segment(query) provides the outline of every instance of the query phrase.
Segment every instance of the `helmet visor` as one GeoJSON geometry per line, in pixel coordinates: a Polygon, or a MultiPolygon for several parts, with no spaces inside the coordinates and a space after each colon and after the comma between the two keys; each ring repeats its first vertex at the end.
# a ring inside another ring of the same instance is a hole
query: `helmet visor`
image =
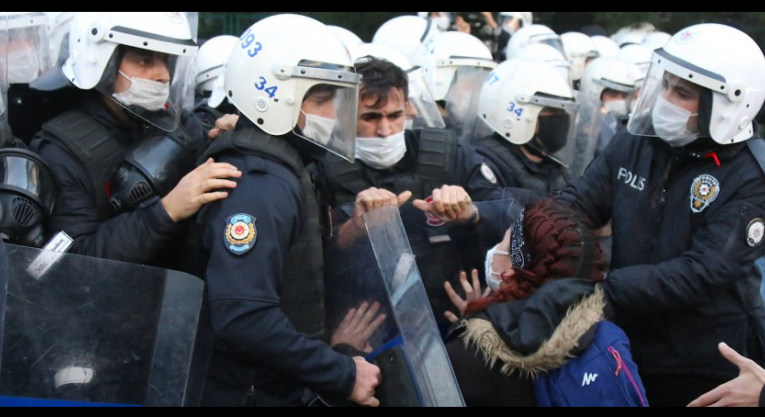
{"type": "Polygon", "coordinates": [[[354,162],[358,104],[358,84],[350,84],[341,85],[324,83],[316,84],[314,80],[303,79],[298,81],[298,89],[306,91],[301,106],[295,108],[300,112],[297,116],[298,121],[293,131],[297,135],[349,161],[354,162]]]}
{"type": "Polygon", "coordinates": [[[408,99],[412,112],[411,116],[413,129],[429,127],[436,128],[444,128],[445,124],[434,98],[420,67],[415,67],[407,73],[409,80],[409,95],[408,99]]]}
{"type": "Polygon", "coordinates": [[[445,121],[448,127],[455,129],[460,139],[469,139],[470,134],[474,131],[475,125],[478,118],[477,114],[481,88],[491,72],[491,68],[464,66],[457,69],[452,80],[452,83],[445,97],[447,116],[445,121]]]}
{"type": "Polygon", "coordinates": [[[179,124],[185,96],[190,81],[194,60],[194,56],[182,56],[121,45],[116,49],[96,89],[119,104],[134,115],[148,123],[168,132],[175,130],[179,124]]]}
{"type": "Polygon", "coordinates": [[[0,28],[7,31],[6,45],[2,54],[2,59],[6,60],[6,74],[8,84],[28,84],[51,67],[49,46],[46,26],[47,18],[41,13],[28,13],[26,14],[10,14],[0,21],[0,28]]]}
{"type": "MultiPolygon", "coordinates": [[[[689,108],[698,107],[698,103],[701,86],[680,77],[654,62],[651,66],[647,74],[628,124],[627,128],[630,133],[641,136],[658,136],[655,128],[653,112],[660,98],[662,98],[661,103],[669,103],[679,112],[685,112],[689,108]]],[[[695,111],[688,111],[689,117],[685,127],[691,132],[698,131],[697,123],[699,118],[690,116],[699,112],[695,111]]],[[[654,58],[658,57],[654,53],[654,58]]]]}

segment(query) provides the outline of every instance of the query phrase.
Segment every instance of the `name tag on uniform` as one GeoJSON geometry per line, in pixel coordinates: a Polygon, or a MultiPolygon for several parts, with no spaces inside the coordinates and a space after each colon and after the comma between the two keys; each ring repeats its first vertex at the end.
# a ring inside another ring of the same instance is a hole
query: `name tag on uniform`
{"type": "Polygon", "coordinates": [[[27,273],[35,279],[40,280],[43,276],[69,249],[73,243],[73,239],[64,232],[60,231],[50,239],[43,248],[41,252],[30,265],[26,269],[27,273]]]}

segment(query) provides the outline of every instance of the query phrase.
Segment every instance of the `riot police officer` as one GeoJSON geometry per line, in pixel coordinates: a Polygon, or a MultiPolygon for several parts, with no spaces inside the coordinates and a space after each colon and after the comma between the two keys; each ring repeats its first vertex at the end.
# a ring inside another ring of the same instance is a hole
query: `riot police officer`
{"type": "Polygon", "coordinates": [[[619,132],[602,154],[596,158],[573,187],[563,192],[559,199],[586,214],[597,228],[612,220],[613,231],[612,267],[603,285],[609,307],[629,337],[633,356],[639,367],[651,406],[685,406],[693,399],[738,375],[738,370],[718,354],[717,345],[722,342],[758,363],[762,363],[765,317],[759,292],[761,277],[753,262],[764,254],[765,202],[764,144],[756,129],[755,117],[765,98],[765,57],[756,43],[742,31],[720,24],[699,24],[683,29],[654,54],[634,112],[624,132],[619,132]]]}
{"type": "Polygon", "coordinates": [[[239,176],[240,172],[232,166],[211,161],[190,172],[178,169],[190,161],[188,170],[193,169],[201,135],[180,129],[182,96],[196,48],[185,13],[138,12],[134,13],[82,12],[74,18],[70,32],[69,55],[59,73],[88,96],[67,111],[45,123],[31,145],[52,168],[57,188],[57,204],[48,223],[48,231],[64,230],[75,242],[69,252],[129,262],[161,264],[163,250],[174,251],[176,238],[184,226],[182,220],[189,218],[204,204],[228,196],[224,190],[235,186],[234,182],[222,178],[239,176]],[[129,181],[131,169],[119,169],[131,159],[133,167],[162,182],[162,191],[154,190],[143,181],[129,181]],[[110,200],[116,195],[122,195],[119,205],[110,200]],[[144,161],[144,167],[135,167],[136,161],[144,161]],[[148,142],[150,150],[140,148],[148,142]],[[116,182],[128,187],[120,190],[116,182]],[[160,35],[164,41],[153,42],[160,35]],[[168,152],[157,153],[158,148],[168,152]],[[123,209],[129,205],[133,211],[123,209]]]}
{"type": "Polygon", "coordinates": [[[542,197],[560,192],[570,184],[572,177],[567,167],[572,158],[573,144],[572,136],[576,106],[573,90],[567,80],[549,63],[527,58],[512,58],[498,65],[483,85],[479,97],[477,114],[480,121],[476,123],[475,144],[477,152],[489,162],[501,186],[528,189],[542,197]]]}
{"type": "Polygon", "coordinates": [[[256,22],[240,36],[225,68],[225,93],[241,113],[237,125],[217,138],[205,154],[239,167],[244,174],[229,198],[203,207],[197,216],[200,270],[210,290],[207,298],[216,340],[202,400],[202,406],[271,406],[304,405],[306,389],[317,393],[325,401],[350,401],[364,405],[378,406],[374,393],[381,371],[362,357],[342,355],[320,340],[324,333],[322,230],[328,227],[311,177],[304,166],[328,150],[352,161],[354,148],[359,79],[345,45],[322,23],[301,15],[277,14],[256,22]]]}

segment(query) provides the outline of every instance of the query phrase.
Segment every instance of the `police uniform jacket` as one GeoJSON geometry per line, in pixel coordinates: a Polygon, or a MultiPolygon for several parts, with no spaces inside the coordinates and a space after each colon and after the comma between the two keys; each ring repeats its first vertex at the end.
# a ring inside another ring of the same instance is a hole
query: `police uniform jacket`
{"type": "Polygon", "coordinates": [[[765,314],[760,294],[760,275],[753,262],[763,255],[763,220],[765,216],[765,177],[747,143],[718,146],[708,138],[700,139],[684,148],[672,148],[659,138],[634,136],[622,129],[578,181],[558,198],[586,214],[598,228],[612,220],[613,248],[611,269],[603,285],[609,305],[631,340],[634,357],[642,375],[658,377],[666,375],[719,379],[721,383],[736,377],[739,370],[719,354],[717,344],[722,340],[744,355],[760,360],[765,314]],[[697,148],[716,151],[693,151],[697,148]]]}
{"type": "MultiPolygon", "coordinates": [[[[52,170],[56,185],[56,202],[53,213],[46,225],[46,234],[51,235],[63,230],[75,241],[69,252],[78,254],[134,263],[148,263],[160,253],[161,249],[171,244],[180,228],[169,216],[158,198],[148,201],[135,211],[111,217],[105,207],[98,207],[97,201],[103,200],[106,190],[97,189],[79,158],[69,149],[61,144],[54,133],[43,128],[35,137],[32,146],[52,170]]],[[[125,150],[135,141],[145,137],[147,127],[139,124],[124,125],[104,103],[100,93],[80,103],[76,109],[64,113],[58,117],[71,117],[78,120],[85,116],[112,133],[118,149],[125,150]]],[[[119,153],[109,163],[116,167],[122,159],[119,153]]],[[[103,170],[105,177],[99,180],[105,185],[110,174],[108,167],[103,170]]]]}
{"type": "MultiPolygon", "coordinates": [[[[239,168],[243,174],[227,198],[205,205],[198,214],[196,220],[201,248],[200,259],[209,291],[208,298],[211,318],[217,341],[208,372],[208,381],[202,405],[242,405],[273,406],[300,405],[305,387],[334,399],[344,400],[352,394],[357,369],[352,358],[333,351],[328,345],[297,330],[281,307],[283,293],[296,277],[283,276],[290,266],[286,264],[287,254],[297,241],[311,209],[299,179],[294,170],[281,161],[244,149],[233,148],[217,153],[216,161],[229,163],[239,168]],[[237,231],[238,215],[245,215],[252,229],[237,231]],[[231,233],[246,245],[232,246],[231,233]]],[[[244,129],[260,130],[247,120],[241,118],[232,134],[240,134],[244,129]]],[[[285,135],[271,139],[284,142],[285,135]]],[[[304,139],[292,138],[300,143],[304,139]]]]}

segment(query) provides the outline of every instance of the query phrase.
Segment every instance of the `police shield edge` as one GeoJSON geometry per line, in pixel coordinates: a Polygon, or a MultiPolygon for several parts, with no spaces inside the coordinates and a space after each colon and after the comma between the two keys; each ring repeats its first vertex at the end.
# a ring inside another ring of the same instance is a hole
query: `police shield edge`
{"type": "MultiPolygon", "coordinates": [[[[9,275],[9,270],[6,246],[4,242],[0,239],[0,347],[3,347],[4,337],[4,319],[6,308],[6,303],[9,275]]],[[[2,369],[2,358],[0,355],[0,369],[2,369]]],[[[0,373],[0,385],[2,382],[2,376],[0,373]]]]}
{"type": "Polygon", "coordinates": [[[380,367],[382,373],[381,384],[375,392],[382,406],[465,406],[437,326],[400,216],[398,207],[390,206],[367,213],[348,233],[354,234],[350,240],[347,235],[338,235],[327,245],[326,264],[327,278],[326,285],[327,325],[328,335],[335,331],[348,310],[358,307],[363,301],[380,303],[379,314],[386,314],[386,319],[369,340],[372,352],[367,352],[366,358],[380,367]]]}
{"type": "MultiPolygon", "coordinates": [[[[472,268],[482,269],[486,251],[498,243],[518,213],[512,199],[507,200],[475,203],[486,223],[478,226],[445,223],[409,204],[399,207],[385,207],[368,213],[343,235],[336,235],[326,246],[325,258],[327,275],[326,287],[327,331],[332,334],[350,309],[359,307],[363,303],[380,302],[379,314],[386,314],[386,319],[369,340],[372,350],[366,357],[381,367],[382,381],[375,393],[383,406],[464,406],[463,400],[443,343],[441,324],[445,321],[444,310],[455,310],[444,289],[444,281],[450,281],[454,288],[460,288],[459,272],[472,268]]],[[[353,204],[336,208],[338,212],[351,212],[353,204]]]]}
{"type": "Polygon", "coordinates": [[[198,406],[211,347],[211,334],[202,313],[204,284],[199,278],[180,272],[77,255],[67,254],[51,257],[50,252],[7,243],[8,258],[8,293],[5,327],[0,374],[0,406],[198,406]]]}

